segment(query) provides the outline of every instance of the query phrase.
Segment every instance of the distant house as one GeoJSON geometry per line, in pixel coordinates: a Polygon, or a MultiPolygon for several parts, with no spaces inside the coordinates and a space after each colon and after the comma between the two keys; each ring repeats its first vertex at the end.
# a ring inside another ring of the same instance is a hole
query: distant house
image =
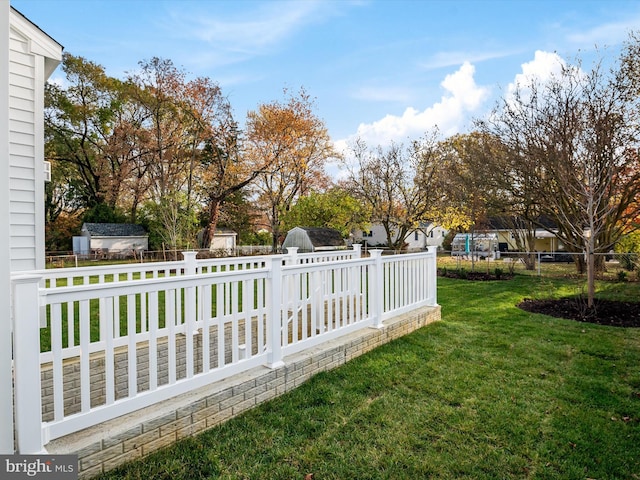
{"type": "Polygon", "coordinates": [[[448,232],[448,230],[431,222],[421,223],[419,228],[412,231],[405,240],[408,250],[423,250],[430,246],[441,247],[448,232]]]}
{"type": "MultiPolygon", "coordinates": [[[[499,250],[504,252],[509,251],[519,251],[515,239],[515,235],[519,233],[518,230],[524,232],[524,228],[518,229],[518,220],[499,217],[491,217],[488,222],[486,233],[497,233],[499,250]]],[[[538,227],[534,230],[535,242],[534,251],[551,252],[564,251],[565,247],[562,242],[558,239],[557,234],[558,228],[550,219],[542,218],[538,221],[546,228],[538,227]]]]}
{"type": "Polygon", "coordinates": [[[81,230],[81,236],[88,239],[88,247],[90,251],[115,252],[144,251],[148,249],[148,234],[142,226],[134,224],[118,223],[84,223],[81,230]]]}
{"type": "Polygon", "coordinates": [[[304,253],[327,250],[347,249],[347,245],[340,232],[336,229],[316,227],[295,227],[288,232],[282,246],[283,252],[289,247],[297,247],[299,253],[304,253]]]}
{"type": "MultiPolygon", "coordinates": [[[[431,222],[427,222],[420,224],[419,228],[410,232],[405,241],[408,250],[423,250],[429,246],[441,247],[448,230],[431,222]]],[[[383,226],[379,224],[373,224],[369,230],[354,232],[354,243],[361,243],[370,247],[387,246],[387,239],[386,232],[383,226]]]]}

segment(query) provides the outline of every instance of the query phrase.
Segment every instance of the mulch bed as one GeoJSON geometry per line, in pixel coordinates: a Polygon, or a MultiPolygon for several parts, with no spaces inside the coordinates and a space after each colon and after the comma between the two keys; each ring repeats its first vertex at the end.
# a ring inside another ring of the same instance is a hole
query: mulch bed
{"type": "MultiPolygon", "coordinates": [[[[560,318],[595,324],[619,327],[629,327],[636,328],[640,327],[640,303],[596,299],[594,309],[587,309],[586,298],[580,297],[568,297],[559,299],[525,299],[516,306],[531,313],[538,313],[560,318]]],[[[513,275],[502,273],[498,276],[490,272],[468,272],[456,270],[445,270],[439,269],[438,275],[444,277],[477,281],[506,280],[513,279],[513,275]]]]}
{"type": "Polygon", "coordinates": [[[571,297],[558,299],[525,299],[516,306],[528,312],[544,314],[555,317],[602,325],[621,327],[640,327],[640,303],[596,299],[594,308],[590,311],[586,305],[586,298],[571,297]]]}

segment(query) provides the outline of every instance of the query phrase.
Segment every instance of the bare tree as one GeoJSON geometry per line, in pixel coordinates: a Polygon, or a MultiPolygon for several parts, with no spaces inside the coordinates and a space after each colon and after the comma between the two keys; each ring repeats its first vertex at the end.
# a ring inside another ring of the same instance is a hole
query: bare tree
{"type": "Polygon", "coordinates": [[[420,228],[421,223],[432,219],[429,214],[433,214],[436,200],[438,196],[439,168],[434,151],[436,143],[434,133],[431,137],[412,142],[408,147],[395,143],[386,148],[379,146],[372,151],[361,139],[356,140],[351,148],[350,159],[344,162],[349,175],[347,185],[352,195],[363,203],[371,213],[371,222],[383,225],[388,246],[397,251],[403,249],[407,235],[420,228]]]}
{"type": "Polygon", "coordinates": [[[514,95],[503,99],[490,120],[484,123],[485,129],[499,138],[507,146],[512,155],[511,181],[518,185],[529,184],[537,193],[535,200],[540,212],[554,220],[558,227],[558,237],[568,248],[585,252],[588,286],[588,306],[593,308],[595,271],[594,253],[608,252],[638,214],[629,210],[640,185],[640,172],[637,155],[629,155],[638,145],[638,124],[634,120],[635,110],[614,72],[606,73],[599,63],[586,73],[579,62],[575,65],[561,65],[560,74],[545,82],[533,78],[527,85],[519,85],[514,95]]]}

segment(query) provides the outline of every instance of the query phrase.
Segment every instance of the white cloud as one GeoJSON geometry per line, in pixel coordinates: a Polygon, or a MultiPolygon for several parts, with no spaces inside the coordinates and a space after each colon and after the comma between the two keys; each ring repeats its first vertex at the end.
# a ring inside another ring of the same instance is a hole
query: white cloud
{"type": "Polygon", "coordinates": [[[616,45],[621,43],[627,38],[629,33],[637,28],[640,18],[636,16],[620,22],[607,23],[579,33],[568,34],[567,39],[575,44],[587,47],[592,47],[595,45],[602,47],[616,45]]]}
{"type": "Polygon", "coordinates": [[[302,1],[257,2],[259,7],[252,11],[242,10],[240,14],[230,15],[218,10],[205,9],[196,14],[192,11],[177,10],[170,13],[170,19],[164,26],[166,30],[187,40],[194,40],[205,43],[218,50],[217,54],[226,64],[230,55],[246,57],[265,54],[288,40],[307,26],[340,14],[341,8],[349,8],[354,3],[338,4],[328,3],[316,0],[302,1]]]}
{"type": "Polygon", "coordinates": [[[471,114],[479,109],[488,97],[489,93],[488,88],[477,86],[474,79],[475,67],[466,61],[457,71],[446,76],[441,85],[447,93],[435,104],[422,110],[410,106],[399,116],[390,114],[379,120],[369,124],[360,124],[356,133],[348,138],[336,142],[336,147],[342,152],[347,144],[356,138],[361,138],[370,146],[387,145],[393,141],[404,142],[408,139],[418,138],[437,126],[441,133],[448,136],[460,131],[471,114]]]}
{"type": "Polygon", "coordinates": [[[535,52],[533,60],[521,65],[522,71],[515,76],[514,82],[509,85],[510,91],[517,85],[525,85],[534,79],[538,79],[544,81],[548,80],[561,73],[562,68],[566,62],[556,53],[547,52],[539,50],[535,52]]]}
{"type": "Polygon", "coordinates": [[[529,89],[528,87],[533,83],[544,83],[555,77],[558,78],[563,68],[566,64],[564,60],[556,53],[547,52],[539,50],[535,52],[533,60],[521,65],[522,71],[515,75],[514,81],[509,84],[507,89],[506,100],[511,101],[517,90],[526,101],[529,89]]]}

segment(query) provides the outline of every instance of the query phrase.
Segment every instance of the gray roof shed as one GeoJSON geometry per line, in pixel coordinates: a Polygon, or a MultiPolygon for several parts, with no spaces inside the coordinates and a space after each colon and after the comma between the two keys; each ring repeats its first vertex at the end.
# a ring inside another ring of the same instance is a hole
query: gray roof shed
{"type": "Polygon", "coordinates": [[[305,253],[326,250],[332,250],[345,249],[346,245],[345,241],[342,237],[341,233],[337,230],[329,228],[315,227],[295,227],[288,232],[282,246],[283,250],[289,247],[298,247],[298,253],[305,253]]]}
{"type": "Polygon", "coordinates": [[[83,223],[82,231],[87,233],[92,236],[111,237],[129,237],[133,236],[138,237],[147,235],[147,233],[142,225],[123,223],[83,223]]]}

